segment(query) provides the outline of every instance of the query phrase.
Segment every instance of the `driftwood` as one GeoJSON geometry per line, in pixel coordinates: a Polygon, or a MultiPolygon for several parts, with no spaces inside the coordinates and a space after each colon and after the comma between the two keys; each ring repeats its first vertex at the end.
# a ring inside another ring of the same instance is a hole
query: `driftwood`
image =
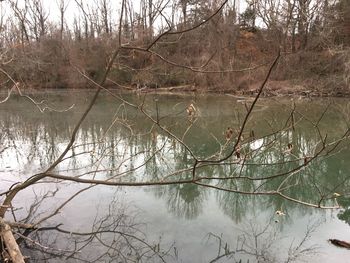
{"type": "Polygon", "coordinates": [[[5,246],[7,254],[9,255],[12,263],[25,263],[24,258],[14,237],[11,228],[8,224],[4,222],[2,218],[0,218],[0,239],[3,243],[5,246]]]}
{"type": "Polygon", "coordinates": [[[348,242],[336,239],[329,239],[329,240],[332,244],[336,246],[345,248],[350,249],[350,243],[348,242]]]}

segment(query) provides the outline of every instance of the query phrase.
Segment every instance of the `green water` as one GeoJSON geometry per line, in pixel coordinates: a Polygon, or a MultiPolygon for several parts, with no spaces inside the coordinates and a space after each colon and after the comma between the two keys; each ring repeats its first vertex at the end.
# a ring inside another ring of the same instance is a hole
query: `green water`
{"type": "MultiPolygon", "coordinates": [[[[228,157],[252,99],[238,98],[227,95],[114,94],[102,94],[78,133],[73,149],[54,171],[58,174],[81,178],[135,183],[176,181],[204,177],[198,182],[212,187],[189,183],[158,186],[130,187],[95,186],[78,194],[57,213],[39,225],[46,228],[60,225],[61,232],[54,228],[31,233],[29,237],[38,241],[42,246],[27,242],[24,253],[31,256],[34,262],[44,259],[50,262],[78,262],[82,260],[102,262],[238,262],[289,262],[348,262],[350,251],[335,247],[326,241],[331,238],[350,241],[349,140],[340,141],[350,122],[350,103],[344,99],[297,99],[285,98],[263,99],[258,102],[243,134],[239,159],[236,153],[228,157]],[[320,209],[301,204],[273,195],[253,195],[231,192],[262,193],[274,191],[279,188],[289,198],[314,205],[331,206],[341,205],[342,209],[320,209]],[[321,150],[324,144],[330,144],[316,159],[294,173],[267,180],[257,180],[294,170],[321,150]],[[199,164],[193,172],[196,160],[216,160],[226,158],[220,163],[199,164]],[[196,110],[194,116],[189,116],[185,109],[192,103],[196,110]],[[229,126],[234,131],[229,141],[224,134],[229,126]],[[278,216],[275,211],[282,211],[286,215],[278,216]],[[334,199],[334,193],[340,193],[340,197],[334,199]],[[307,235],[306,241],[299,245],[307,235]]],[[[1,141],[0,156],[0,192],[5,191],[13,184],[44,170],[58,157],[68,142],[75,124],[84,111],[93,94],[89,92],[62,92],[34,94],[35,100],[45,99],[49,106],[62,110],[72,108],[62,112],[46,111],[42,113],[26,99],[16,96],[0,106],[1,141]]],[[[23,222],[37,222],[50,214],[76,192],[89,185],[58,181],[47,178],[40,183],[20,193],[14,201],[16,219],[23,222]]]]}

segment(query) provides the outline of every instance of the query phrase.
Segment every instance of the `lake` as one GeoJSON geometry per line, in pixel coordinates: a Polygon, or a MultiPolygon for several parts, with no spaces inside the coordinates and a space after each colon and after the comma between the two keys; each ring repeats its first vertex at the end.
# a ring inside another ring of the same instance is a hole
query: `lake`
{"type": "MultiPolygon", "coordinates": [[[[350,148],[348,139],[341,139],[350,124],[350,102],[346,99],[324,98],[266,98],[259,100],[246,126],[238,152],[232,149],[252,99],[227,95],[189,94],[132,94],[113,91],[113,95],[103,92],[77,134],[76,141],[64,160],[55,169],[52,173],[85,180],[92,179],[112,183],[127,183],[131,186],[95,185],[47,178],[19,193],[13,203],[13,212],[7,214],[7,219],[28,223],[39,223],[40,229],[27,234],[22,245],[23,253],[36,262],[262,262],[349,262],[350,251],[333,245],[326,240],[333,238],[350,242],[350,148]],[[132,186],[134,184],[191,180],[194,176],[201,179],[197,185],[192,183],[144,186],[132,186]],[[270,193],[279,188],[290,200],[270,193]],[[319,205],[333,207],[340,205],[341,209],[321,209],[310,206],[319,205]],[[324,146],[325,150],[312,159],[324,146]],[[193,169],[197,159],[202,161],[193,169]]],[[[53,107],[59,111],[46,110],[42,112],[25,98],[15,95],[8,101],[0,105],[0,191],[4,192],[12,185],[43,171],[58,157],[68,143],[75,125],[86,108],[94,93],[87,91],[51,91],[32,94],[36,101],[45,101],[37,107],[53,107]]]]}

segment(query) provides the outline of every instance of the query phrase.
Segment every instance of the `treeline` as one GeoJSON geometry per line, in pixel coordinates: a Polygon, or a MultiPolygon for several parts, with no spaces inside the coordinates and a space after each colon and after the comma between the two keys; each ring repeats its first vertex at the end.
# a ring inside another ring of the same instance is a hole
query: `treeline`
{"type": "Polygon", "coordinates": [[[280,48],[283,53],[283,57],[273,77],[276,91],[282,85],[303,86],[332,94],[346,91],[350,81],[350,2],[346,0],[287,0],[283,1],[267,0],[226,1],[208,0],[142,0],[136,5],[135,1],[129,0],[118,1],[106,0],[87,1],[77,0],[72,1],[64,0],[53,1],[37,0],[24,1],[6,0],[1,2],[0,35],[0,60],[2,71],[0,78],[4,87],[13,85],[8,76],[28,87],[49,88],[85,88],[91,85],[84,74],[95,81],[99,80],[114,49],[121,43],[125,48],[120,51],[111,71],[107,84],[113,87],[125,87],[135,89],[163,87],[180,87],[221,91],[225,90],[245,92],[251,92],[263,75],[267,65],[280,48]],[[155,41],[159,35],[168,32],[147,51],[130,47],[145,48],[155,41]],[[240,7],[245,7],[244,12],[239,12],[240,7]],[[197,29],[189,31],[193,26],[197,29]]]}

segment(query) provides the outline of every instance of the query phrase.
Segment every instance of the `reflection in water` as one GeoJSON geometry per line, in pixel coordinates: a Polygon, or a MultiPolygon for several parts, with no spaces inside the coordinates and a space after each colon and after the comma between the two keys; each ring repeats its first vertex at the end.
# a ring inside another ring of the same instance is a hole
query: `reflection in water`
{"type": "Polygon", "coordinates": [[[159,189],[156,193],[159,198],[165,198],[168,208],[174,214],[179,217],[183,217],[187,219],[194,219],[202,213],[203,207],[203,202],[205,202],[207,198],[207,191],[200,189],[199,185],[189,184],[180,184],[178,185],[173,185],[159,189]]]}
{"type": "Polygon", "coordinates": [[[338,218],[343,221],[350,225],[350,197],[341,196],[337,198],[337,200],[339,204],[343,209],[342,210],[338,215],[338,218]]]}
{"type": "MultiPolygon", "coordinates": [[[[199,112],[195,120],[189,121],[184,108],[192,102],[191,97],[164,96],[158,96],[158,112],[155,111],[153,97],[148,95],[145,100],[145,111],[152,116],[158,116],[160,124],[167,129],[161,130],[139,111],[109,97],[102,96],[77,135],[77,140],[66,158],[54,172],[79,178],[91,178],[122,182],[151,182],[173,180],[192,180],[194,161],[193,154],[201,159],[223,157],[231,150],[245,111],[244,105],[234,102],[231,98],[206,96],[196,99],[196,108],[199,112]],[[225,134],[227,127],[232,127],[232,137],[228,138],[225,134]]],[[[321,197],[322,204],[336,205],[333,193],[348,194],[349,185],[349,149],[345,143],[329,154],[313,161],[290,176],[256,180],[291,171],[309,160],[322,146],[321,138],[327,137],[327,143],[342,136],[347,127],[338,111],[349,106],[347,102],[339,101],[323,117],[319,124],[320,130],[316,129],[310,121],[317,121],[323,110],[323,101],[311,103],[301,101],[297,102],[297,109],[303,113],[296,112],[291,126],[290,110],[279,103],[291,104],[288,100],[277,102],[262,100],[250,120],[240,148],[240,159],[235,154],[223,164],[197,166],[196,176],[207,178],[202,183],[210,183],[212,178],[229,178],[224,180],[214,180],[215,186],[220,188],[248,192],[273,191],[280,187],[287,196],[303,201],[317,203],[321,197]],[[286,124],[291,127],[278,133],[286,124]]],[[[62,152],[86,101],[82,96],[70,96],[59,94],[54,102],[58,105],[77,104],[73,111],[64,113],[49,112],[44,114],[28,111],[32,106],[17,98],[1,106],[0,164],[1,192],[14,183],[46,168],[62,152]]],[[[209,212],[214,204],[237,224],[245,221],[248,216],[281,210],[287,211],[288,217],[285,221],[292,224],[292,217],[316,213],[315,210],[289,202],[275,196],[258,197],[208,189],[196,184],[176,184],[167,186],[147,188],[151,194],[165,203],[169,212],[179,218],[195,220],[209,212]]],[[[89,230],[94,233],[95,227],[116,229],[110,213],[115,207],[106,207],[101,213],[109,218],[95,220],[89,230]]],[[[114,235],[105,237],[108,245],[113,247],[113,258],[118,251],[137,257],[138,248],[127,252],[115,247],[114,235]]],[[[38,209],[42,214],[38,218],[49,214],[58,206],[56,201],[48,201],[38,209]]],[[[348,199],[336,199],[345,210],[337,216],[349,224],[348,199]]],[[[138,103],[144,99],[126,93],[123,97],[131,103],[138,103]]],[[[86,237],[77,235],[70,245],[83,245],[86,237]]],[[[39,230],[38,235],[43,235],[53,243],[66,244],[39,230]]],[[[20,218],[28,218],[24,209],[16,212],[20,218]]],[[[30,197],[27,202],[18,202],[18,206],[30,207],[30,197]]],[[[73,194],[61,189],[61,199],[73,194]]],[[[55,225],[63,220],[55,216],[50,223],[55,225]]],[[[89,239],[90,245],[99,238],[97,234],[89,239]]],[[[75,208],[79,208],[81,203],[74,201],[75,208]]],[[[25,195],[32,196],[29,190],[25,195]]],[[[154,251],[148,247],[148,253],[154,251]]]]}
{"type": "Polygon", "coordinates": [[[218,256],[209,262],[216,262],[222,259],[226,262],[264,262],[268,263],[279,262],[308,262],[315,254],[319,253],[319,247],[308,244],[311,234],[317,230],[321,223],[319,222],[311,223],[307,225],[302,238],[299,240],[295,240],[290,244],[287,245],[288,249],[284,250],[280,249],[283,242],[283,238],[280,234],[276,225],[271,222],[264,224],[260,223],[255,220],[249,220],[242,229],[239,229],[239,234],[235,244],[230,244],[225,241],[222,235],[221,236],[211,233],[208,236],[208,240],[212,239],[218,243],[218,256]]]}
{"type": "MultiPolygon", "coordinates": [[[[62,223],[54,226],[46,227],[41,227],[37,229],[28,231],[18,239],[23,248],[23,251],[37,262],[41,261],[46,262],[47,258],[51,262],[140,262],[165,262],[171,256],[169,252],[172,247],[164,247],[160,242],[149,242],[142,231],[144,228],[139,219],[137,212],[132,210],[132,206],[121,199],[120,195],[117,191],[110,201],[104,200],[104,203],[98,204],[103,211],[98,210],[93,215],[91,222],[80,226],[79,222],[66,222],[68,226],[62,223]],[[33,240],[38,240],[38,242],[33,242],[33,240]]],[[[35,213],[35,209],[32,209],[29,216],[32,218],[38,217],[35,213]]],[[[67,220],[75,220],[74,216],[67,220]]],[[[40,205],[41,200],[36,205],[36,207],[40,205]]]]}

